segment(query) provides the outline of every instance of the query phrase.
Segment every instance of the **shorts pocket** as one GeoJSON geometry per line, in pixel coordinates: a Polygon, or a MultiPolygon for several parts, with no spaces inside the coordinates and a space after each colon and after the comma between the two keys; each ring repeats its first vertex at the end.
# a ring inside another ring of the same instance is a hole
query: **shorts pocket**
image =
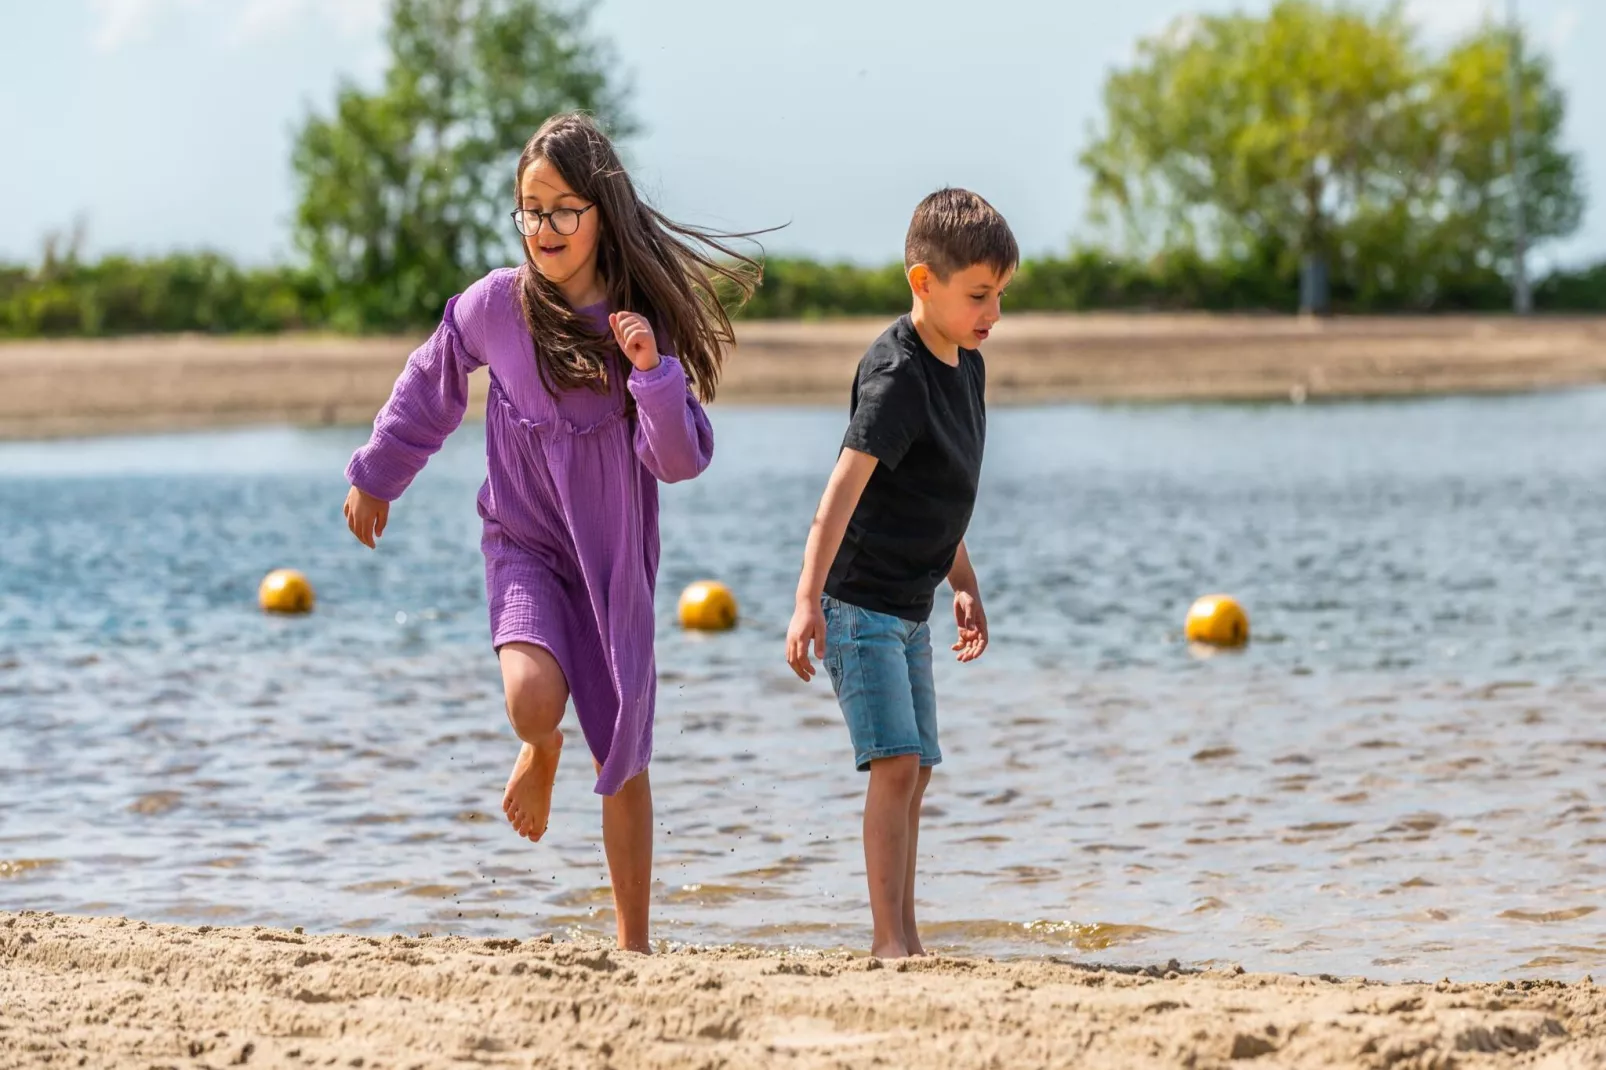
{"type": "Polygon", "coordinates": [[[825,598],[822,603],[826,626],[826,652],[822,661],[835,691],[839,690],[842,676],[842,658],[844,646],[851,641],[851,620],[853,613],[849,607],[833,599],[825,598]]]}

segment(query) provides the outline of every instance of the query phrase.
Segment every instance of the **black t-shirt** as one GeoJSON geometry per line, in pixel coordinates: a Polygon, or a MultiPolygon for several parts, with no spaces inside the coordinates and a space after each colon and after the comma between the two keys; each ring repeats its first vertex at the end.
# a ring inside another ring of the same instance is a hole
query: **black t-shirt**
{"type": "Polygon", "coordinates": [[[853,515],[826,582],[826,593],[842,602],[912,621],[924,621],[930,616],[936,587],[947,578],[973,512],[985,440],[984,365],[981,352],[961,349],[958,367],[946,364],[928,351],[907,315],[885,330],[861,360],[853,387],[850,425],[842,445],[876,457],[878,462],[853,515]]]}

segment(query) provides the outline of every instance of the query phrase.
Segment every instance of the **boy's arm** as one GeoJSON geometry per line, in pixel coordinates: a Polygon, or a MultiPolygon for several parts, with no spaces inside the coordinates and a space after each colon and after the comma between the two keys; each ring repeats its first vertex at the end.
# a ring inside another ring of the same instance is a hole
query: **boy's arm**
{"type": "Polygon", "coordinates": [[[955,559],[948,576],[948,582],[956,594],[969,593],[979,598],[979,585],[973,565],[969,557],[966,542],[962,539],[958,547],[955,559]]]}
{"type": "Polygon", "coordinates": [[[878,462],[874,456],[851,448],[844,448],[833,471],[810,529],[796,596],[796,606],[787,636],[787,661],[802,680],[809,681],[817,672],[808,655],[809,643],[813,642],[816,658],[825,656],[825,624],[820,602],[828,574],[862,494],[878,462]]]}
{"type": "Polygon", "coordinates": [[[959,631],[958,642],[951,648],[958,653],[959,662],[970,662],[980,657],[988,645],[988,627],[981,599],[978,580],[965,543],[962,538],[948,580],[955,593],[955,616],[959,631]]]}

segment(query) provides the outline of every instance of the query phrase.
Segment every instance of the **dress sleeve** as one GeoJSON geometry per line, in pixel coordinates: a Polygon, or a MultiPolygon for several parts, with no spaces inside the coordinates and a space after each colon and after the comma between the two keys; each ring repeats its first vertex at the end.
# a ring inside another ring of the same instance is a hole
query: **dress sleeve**
{"type": "Polygon", "coordinates": [[[387,502],[399,498],[429,459],[461,423],[468,404],[468,374],[485,363],[469,349],[456,319],[461,296],[449,300],[442,322],[428,340],[411,354],[387,401],[376,417],[370,441],[354,453],[346,469],[347,480],[360,490],[387,502]]]}
{"type": "Polygon", "coordinates": [[[638,408],[634,438],[635,451],[644,465],[659,481],[671,483],[695,478],[707,468],[713,456],[713,431],[705,410],[692,392],[681,362],[673,355],[663,355],[657,367],[648,372],[632,371],[627,384],[638,408]]]}

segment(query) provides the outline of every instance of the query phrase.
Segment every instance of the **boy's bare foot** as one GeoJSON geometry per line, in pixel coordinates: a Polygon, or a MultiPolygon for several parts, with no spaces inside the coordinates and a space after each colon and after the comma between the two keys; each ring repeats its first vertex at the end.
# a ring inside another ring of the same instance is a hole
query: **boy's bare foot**
{"type": "Polygon", "coordinates": [[[903,921],[902,929],[904,936],[904,944],[910,957],[919,957],[927,955],[919,936],[917,926],[912,915],[906,915],[903,921]]]}
{"type": "Polygon", "coordinates": [[[524,742],[506,786],[503,803],[504,812],[515,831],[532,842],[539,841],[547,829],[554,783],[563,741],[561,731],[554,730],[548,740],[539,747],[524,742]]]}
{"type": "Polygon", "coordinates": [[[873,944],[870,957],[878,959],[898,959],[908,957],[910,953],[906,946],[900,942],[887,941],[882,943],[873,944]]]}

